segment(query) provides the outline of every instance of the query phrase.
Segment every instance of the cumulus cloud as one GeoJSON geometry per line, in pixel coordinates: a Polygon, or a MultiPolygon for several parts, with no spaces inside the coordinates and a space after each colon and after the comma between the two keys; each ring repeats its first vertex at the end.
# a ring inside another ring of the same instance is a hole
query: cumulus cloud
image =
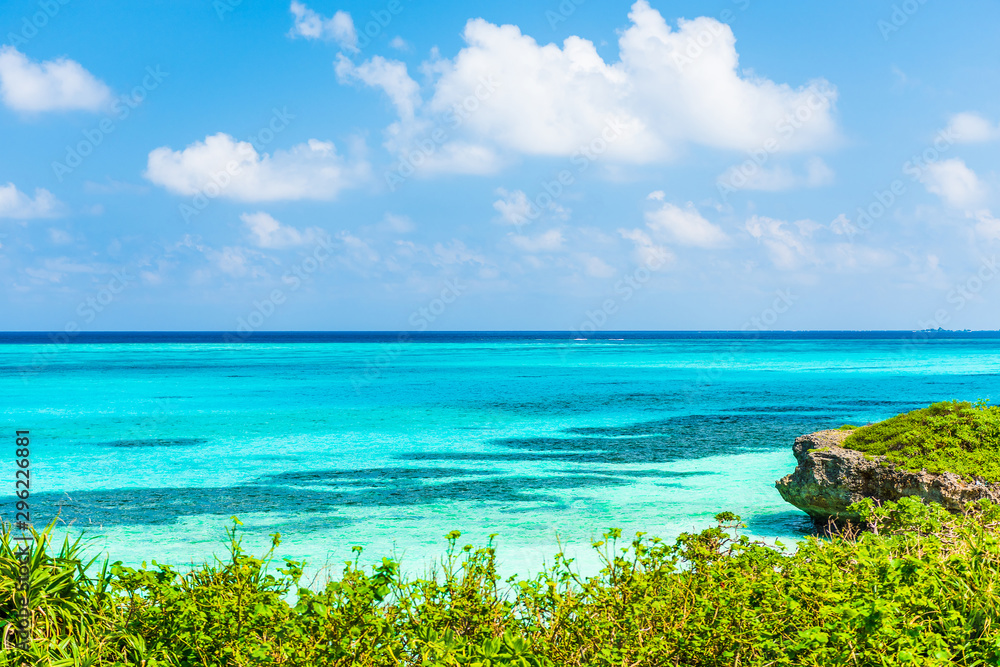
{"type": "Polygon", "coordinates": [[[646,224],[653,236],[659,240],[680,245],[707,248],[714,248],[726,245],[730,239],[721,229],[704,218],[690,201],[684,209],[670,203],[665,203],[658,209],[647,212],[645,216],[646,224]]]}
{"type": "Polygon", "coordinates": [[[250,142],[238,141],[228,134],[218,133],[178,151],[163,146],[149,153],[145,178],[175,194],[191,196],[201,193],[247,202],[290,200],[332,200],[342,189],[356,186],[369,176],[369,166],[363,159],[350,162],[338,153],[333,143],[313,139],[284,151],[259,154],[250,142]]]}
{"type": "Polygon", "coordinates": [[[0,218],[8,218],[21,220],[58,217],[63,213],[64,207],[50,191],[42,188],[35,188],[34,197],[22,192],[12,183],[0,186],[0,218]]]}
{"type": "Polygon", "coordinates": [[[335,40],[342,49],[356,53],[358,41],[357,32],[350,14],[344,11],[337,11],[332,18],[325,18],[302,3],[294,0],[291,3],[290,10],[294,17],[294,24],[289,36],[310,39],[316,39],[335,40]]]}
{"type": "Polygon", "coordinates": [[[929,164],[921,175],[921,181],[929,192],[937,195],[950,206],[957,208],[970,208],[981,202],[985,195],[986,188],[975,173],[960,158],[953,158],[929,164]]]}
{"type": "Polygon", "coordinates": [[[972,112],[962,112],[951,116],[945,132],[955,137],[956,141],[960,143],[981,143],[1000,139],[1000,125],[995,125],[978,113],[972,112]]]}
{"type": "Polygon", "coordinates": [[[0,50],[0,96],[6,106],[16,111],[29,112],[63,111],[72,110],[97,111],[108,108],[112,101],[112,93],[108,86],[95,77],[78,63],[67,58],[60,58],[50,61],[34,62],[13,46],[2,46],[0,50]]]}
{"type": "Polygon", "coordinates": [[[266,212],[242,213],[240,219],[254,238],[255,243],[258,247],[275,249],[301,245],[315,240],[320,230],[310,228],[303,232],[291,226],[283,224],[266,212]]]}
{"type": "Polygon", "coordinates": [[[541,44],[514,25],[496,25],[482,19],[468,20],[463,33],[466,46],[452,59],[434,57],[423,68],[433,78],[412,128],[397,124],[388,130],[390,150],[405,151],[406,141],[433,127],[449,128],[449,140],[460,140],[489,152],[517,155],[574,156],[596,141],[607,159],[635,163],[669,160],[688,144],[735,150],[753,150],[773,141],[784,152],[811,150],[830,144],[837,132],[832,110],[838,93],[827,81],[816,80],[797,88],[760,77],[742,75],[731,27],[712,18],[681,19],[675,30],[644,0],[632,4],[629,27],[619,37],[619,61],[605,62],[591,41],[573,35],[560,44],[541,44]]]}
{"type": "Polygon", "coordinates": [[[408,74],[406,65],[400,61],[388,60],[380,56],[375,56],[358,67],[342,54],[338,54],[335,70],[339,81],[343,83],[354,80],[362,82],[368,86],[382,88],[390,98],[401,118],[406,119],[413,118],[415,109],[420,103],[419,85],[408,74]]]}

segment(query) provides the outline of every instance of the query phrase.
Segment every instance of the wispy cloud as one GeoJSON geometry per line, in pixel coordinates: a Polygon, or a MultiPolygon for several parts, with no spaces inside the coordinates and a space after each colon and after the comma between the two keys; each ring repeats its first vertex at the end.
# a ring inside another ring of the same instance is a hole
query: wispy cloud
{"type": "Polygon", "coordinates": [[[342,49],[352,52],[357,52],[358,35],[350,14],[344,11],[337,11],[331,18],[325,18],[307,6],[303,3],[293,0],[289,9],[294,17],[294,24],[289,36],[310,39],[323,39],[336,41],[342,49]]]}
{"type": "Polygon", "coordinates": [[[240,218],[252,236],[256,246],[263,248],[284,248],[306,244],[314,241],[320,231],[314,228],[301,231],[294,227],[283,224],[266,212],[242,213],[240,218]]]}

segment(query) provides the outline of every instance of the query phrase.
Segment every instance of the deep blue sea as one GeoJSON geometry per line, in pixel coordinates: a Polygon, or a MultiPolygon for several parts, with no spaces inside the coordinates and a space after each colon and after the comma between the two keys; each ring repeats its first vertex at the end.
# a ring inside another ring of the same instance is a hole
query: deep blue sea
{"type": "Polygon", "coordinates": [[[353,545],[364,546],[363,563],[401,556],[405,567],[419,571],[444,552],[444,534],[457,528],[475,544],[496,532],[504,572],[536,572],[562,545],[588,567],[588,543],[611,526],[667,537],[707,527],[714,513],[727,509],[742,515],[752,535],[794,541],[811,527],[805,515],[783,502],[772,483],[795,468],[790,445],[798,434],[848,423],[868,423],[939,400],[992,398],[1000,391],[1000,334],[980,332],[603,333],[576,341],[571,333],[416,333],[256,334],[246,340],[215,334],[0,334],[0,406],[5,436],[3,520],[13,518],[14,430],[31,431],[32,519],[38,525],[58,516],[61,530],[92,535],[92,549],[131,564],[150,559],[182,565],[223,553],[222,532],[232,515],[243,521],[246,545],[260,551],[274,532],[282,533],[281,556],[305,558],[315,567],[347,561],[353,545]]]}

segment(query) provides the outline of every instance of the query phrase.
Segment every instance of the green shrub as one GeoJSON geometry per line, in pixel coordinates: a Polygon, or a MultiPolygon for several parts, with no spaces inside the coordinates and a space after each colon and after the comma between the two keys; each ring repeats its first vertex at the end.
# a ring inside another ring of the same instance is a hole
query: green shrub
{"type": "Polygon", "coordinates": [[[842,446],[874,456],[882,456],[906,470],[956,473],[967,479],[978,477],[990,482],[1000,482],[1000,407],[954,401],[936,403],[922,409],[899,415],[884,421],[858,428],[845,439],[842,446]]]}
{"type": "MultiPolygon", "coordinates": [[[[386,558],[369,569],[360,565],[360,547],[338,576],[318,591],[299,586],[304,564],[286,560],[281,567],[270,567],[274,546],[260,558],[244,553],[235,524],[227,532],[229,556],[184,573],[165,565],[135,568],[104,564],[92,577],[81,558],[80,543],[65,542],[58,553],[48,551],[49,529],[38,534],[30,565],[35,621],[31,651],[23,655],[6,644],[0,664],[196,666],[249,665],[400,667],[482,667],[802,665],[823,666],[997,665],[1000,660],[1000,507],[984,501],[955,516],[911,498],[880,506],[870,499],[856,505],[868,529],[805,539],[794,553],[741,536],[739,516],[719,513],[716,527],[680,536],[671,544],[639,534],[623,543],[621,530],[612,529],[594,545],[604,565],[596,575],[583,577],[564,553],[536,577],[499,580],[493,539],[483,547],[459,546],[460,533],[449,533],[439,573],[412,579],[403,576],[397,563],[386,558]]],[[[4,640],[10,642],[14,561],[6,531],[0,556],[0,622],[6,623],[4,640]]]]}
{"type": "Polygon", "coordinates": [[[28,652],[23,655],[11,649],[15,639],[14,628],[17,611],[15,597],[20,564],[15,551],[23,543],[14,541],[10,525],[6,523],[0,531],[0,621],[3,625],[3,656],[0,663],[14,665],[24,661],[30,664],[74,665],[107,664],[133,664],[130,660],[146,660],[149,667],[160,664],[155,653],[147,653],[142,636],[129,634],[121,622],[120,606],[122,601],[115,593],[113,577],[105,560],[99,571],[92,575],[96,557],[84,563],[82,539],[71,542],[66,538],[57,552],[50,551],[52,524],[40,532],[32,529],[33,542],[28,559],[28,607],[31,611],[31,633],[28,652]]]}

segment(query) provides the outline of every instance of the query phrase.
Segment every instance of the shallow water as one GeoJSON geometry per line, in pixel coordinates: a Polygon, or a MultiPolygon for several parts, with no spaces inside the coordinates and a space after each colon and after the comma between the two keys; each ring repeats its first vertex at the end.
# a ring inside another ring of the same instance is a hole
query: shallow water
{"type": "MultiPolygon", "coordinates": [[[[923,339],[910,334],[769,334],[757,336],[609,333],[574,343],[570,334],[447,334],[406,337],[391,335],[261,335],[241,344],[224,343],[218,335],[92,336],[68,345],[41,345],[42,336],[0,335],[1,418],[13,448],[14,429],[31,430],[32,520],[41,525],[58,513],[63,523],[97,537],[92,546],[130,564],[152,559],[183,565],[222,552],[222,530],[233,514],[245,524],[247,546],[260,550],[273,532],[282,532],[281,556],[307,559],[314,566],[348,560],[352,545],[364,546],[363,563],[395,553],[415,572],[443,553],[445,532],[458,528],[475,544],[497,532],[504,573],[535,571],[558,550],[557,535],[586,569],[594,566],[586,545],[610,526],[667,537],[708,526],[714,513],[727,509],[742,515],[752,535],[791,542],[810,529],[807,517],[782,501],[772,482],[795,468],[790,446],[796,435],[813,430],[874,421],[939,400],[990,398],[1000,370],[1000,341],[993,333],[923,339]]],[[[13,491],[14,467],[7,456],[6,475],[13,491]]]]}

